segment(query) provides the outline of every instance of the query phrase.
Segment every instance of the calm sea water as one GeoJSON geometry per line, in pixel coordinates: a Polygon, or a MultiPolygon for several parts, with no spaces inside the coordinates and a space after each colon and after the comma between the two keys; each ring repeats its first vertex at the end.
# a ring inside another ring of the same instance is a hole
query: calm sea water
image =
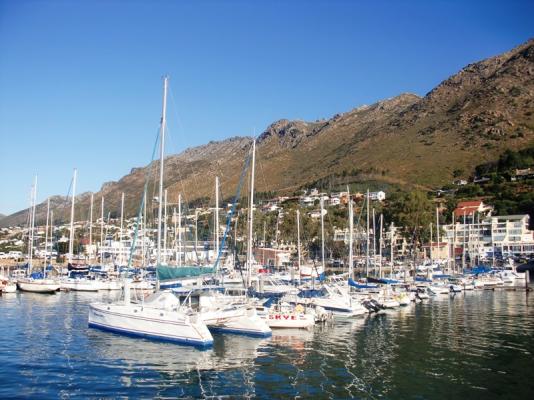
{"type": "Polygon", "coordinates": [[[393,398],[397,399],[506,398],[532,398],[534,391],[534,295],[527,296],[525,292],[481,291],[434,299],[399,310],[319,327],[311,332],[288,331],[275,333],[271,339],[256,339],[233,335],[216,335],[213,349],[203,351],[188,347],[120,336],[87,328],[88,303],[105,298],[105,294],[60,293],[55,295],[17,294],[0,296],[0,398],[85,398],[120,397],[143,398],[294,398],[393,398]]]}

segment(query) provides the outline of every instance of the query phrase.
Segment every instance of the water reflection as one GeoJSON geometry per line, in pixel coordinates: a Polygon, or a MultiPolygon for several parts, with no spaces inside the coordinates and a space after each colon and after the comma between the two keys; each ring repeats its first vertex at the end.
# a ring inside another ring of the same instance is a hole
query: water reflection
{"type": "Polygon", "coordinates": [[[317,327],[311,331],[289,330],[275,331],[272,338],[258,339],[235,335],[216,335],[213,349],[201,351],[194,348],[131,338],[87,328],[87,307],[90,302],[116,298],[117,294],[85,293],[61,293],[51,296],[25,293],[0,297],[0,336],[4,345],[0,354],[0,397],[125,397],[196,398],[216,396],[273,398],[299,397],[344,398],[350,397],[439,398],[474,397],[496,398],[510,395],[527,397],[534,389],[534,373],[531,368],[534,349],[534,311],[528,307],[525,292],[482,291],[435,298],[400,309],[317,327]]]}

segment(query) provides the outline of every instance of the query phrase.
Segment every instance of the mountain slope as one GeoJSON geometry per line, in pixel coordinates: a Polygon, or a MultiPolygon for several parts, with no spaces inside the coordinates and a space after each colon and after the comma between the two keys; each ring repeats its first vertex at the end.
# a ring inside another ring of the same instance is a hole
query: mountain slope
{"type": "MultiPolygon", "coordinates": [[[[327,181],[333,176],[345,175],[354,180],[371,180],[402,185],[429,188],[450,182],[454,170],[464,170],[466,175],[478,164],[496,159],[505,149],[519,149],[534,142],[534,40],[530,40],[506,53],[469,65],[440,84],[422,98],[412,94],[405,94],[314,122],[280,120],[269,126],[258,138],[256,187],[258,191],[274,191],[290,193],[304,186],[327,181]]],[[[251,138],[236,137],[219,142],[212,142],[166,158],[165,177],[169,202],[176,203],[179,191],[186,200],[213,198],[214,177],[220,176],[223,197],[228,198],[234,194],[244,161],[251,143],[251,138]]],[[[106,209],[118,212],[120,204],[120,193],[125,191],[127,215],[134,215],[138,206],[145,178],[150,170],[153,177],[158,175],[157,161],[144,168],[136,168],[117,182],[107,182],[95,196],[97,200],[103,195],[106,201],[106,209]]],[[[77,219],[87,219],[89,193],[78,198],[77,219]]],[[[25,222],[25,212],[21,211],[0,221],[0,225],[20,224],[25,222]]],[[[44,219],[45,207],[39,206],[37,214],[37,221],[44,219]]],[[[68,215],[64,207],[54,212],[64,219],[68,215]]],[[[156,193],[154,184],[149,185],[149,201],[156,193]]]]}

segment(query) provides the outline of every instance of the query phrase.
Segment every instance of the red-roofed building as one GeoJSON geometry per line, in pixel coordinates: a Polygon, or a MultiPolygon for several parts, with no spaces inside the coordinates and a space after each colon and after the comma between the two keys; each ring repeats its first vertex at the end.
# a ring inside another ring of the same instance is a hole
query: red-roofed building
{"type": "Polygon", "coordinates": [[[466,222],[471,222],[471,223],[475,221],[477,214],[480,218],[490,216],[493,210],[492,206],[484,204],[482,200],[476,200],[474,201],[467,201],[459,202],[456,209],[454,210],[454,214],[455,220],[460,220],[462,223],[465,215],[466,222]]]}

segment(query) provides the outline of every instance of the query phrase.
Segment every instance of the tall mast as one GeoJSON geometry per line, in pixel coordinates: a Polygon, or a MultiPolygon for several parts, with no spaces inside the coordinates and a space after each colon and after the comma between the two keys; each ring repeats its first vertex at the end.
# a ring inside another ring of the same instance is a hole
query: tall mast
{"type": "Polygon", "coordinates": [[[89,242],[90,254],[90,258],[91,260],[92,252],[92,231],[93,211],[93,207],[94,195],[95,194],[91,193],[90,204],[90,212],[89,231],[89,242]]]}
{"type": "Polygon", "coordinates": [[[370,222],[369,217],[370,219],[369,210],[369,189],[367,189],[367,215],[366,244],[366,262],[365,273],[366,277],[368,276],[369,262],[369,246],[370,245],[369,232],[370,222]]]}
{"type": "Polygon", "coordinates": [[[146,191],[144,193],[143,209],[142,228],[142,235],[143,239],[142,244],[142,263],[143,267],[146,267],[145,256],[146,256],[145,252],[146,252],[145,248],[146,240],[146,217],[147,203],[146,205],[147,200],[146,191]]]}
{"type": "Polygon", "coordinates": [[[250,190],[249,213],[249,226],[247,250],[247,285],[250,286],[251,282],[251,272],[253,256],[252,241],[253,237],[253,215],[254,193],[254,184],[255,162],[255,150],[256,142],[254,138],[252,148],[252,160],[251,173],[250,190]]]}
{"type": "Polygon", "coordinates": [[[32,266],[33,251],[34,237],[35,212],[36,206],[37,180],[37,175],[34,178],[34,183],[32,187],[31,196],[31,204],[30,225],[29,240],[28,259],[29,257],[28,264],[29,269],[28,274],[32,273],[31,272],[32,266]]]}
{"type": "Polygon", "coordinates": [[[299,278],[300,278],[301,270],[301,253],[300,234],[300,212],[297,208],[296,212],[297,224],[297,252],[298,258],[297,262],[299,274],[299,278]]]}
{"type": "Polygon", "coordinates": [[[44,260],[44,265],[43,274],[45,278],[46,276],[47,258],[48,238],[49,217],[50,211],[50,198],[48,198],[47,201],[47,205],[46,224],[45,233],[44,260]]]}
{"type": "Polygon", "coordinates": [[[383,237],[383,215],[381,212],[380,217],[380,231],[379,250],[379,277],[381,280],[382,276],[382,257],[383,237]]]}
{"type": "Polygon", "coordinates": [[[215,216],[214,214],[215,222],[215,254],[216,260],[218,259],[219,251],[219,179],[218,175],[215,179],[215,216]]]}
{"type": "Polygon", "coordinates": [[[433,225],[431,221],[430,226],[430,259],[432,265],[433,263],[433,225]]]}
{"type": "Polygon", "coordinates": [[[73,256],[74,233],[74,217],[75,201],[76,185],[77,173],[77,169],[74,169],[73,179],[72,192],[71,208],[70,223],[70,227],[69,250],[69,255],[68,262],[72,264],[73,256]]]}
{"type": "Polygon", "coordinates": [[[181,204],[181,194],[179,194],[178,197],[178,255],[179,261],[178,265],[181,266],[182,264],[182,225],[181,204]]]}
{"type": "Polygon", "coordinates": [[[436,207],[436,240],[438,243],[438,249],[440,248],[439,243],[439,209],[440,208],[436,207]]]}
{"type": "Polygon", "coordinates": [[[178,265],[178,237],[177,222],[178,216],[177,218],[176,208],[173,208],[173,215],[172,219],[174,224],[174,233],[173,237],[174,241],[174,249],[176,265],[178,265]]]}
{"type": "Polygon", "coordinates": [[[119,249],[120,259],[119,263],[122,265],[122,240],[123,230],[124,210],[124,192],[122,192],[121,197],[121,229],[119,235],[119,249]]]}
{"type": "Polygon", "coordinates": [[[164,192],[164,207],[163,228],[163,262],[166,263],[167,253],[167,224],[168,220],[167,211],[167,189],[165,189],[164,192]]]}
{"type": "Polygon", "coordinates": [[[161,264],[161,233],[162,211],[163,186],[164,168],[164,149],[165,137],[166,115],[167,90],[168,82],[168,78],[166,75],[164,78],[164,88],[163,99],[162,112],[160,134],[160,168],[159,185],[158,208],[158,219],[157,242],[157,265],[161,264]]]}
{"type": "Polygon", "coordinates": [[[53,226],[53,210],[51,210],[50,213],[50,261],[52,262],[53,241],[54,243],[53,235],[53,231],[54,233],[53,226]]]}
{"type": "Polygon", "coordinates": [[[375,214],[375,210],[373,207],[372,212],[373,234],[373,275],[377,274],[376,273],[376,223],[375,214]]]}
{"type": "Polygon", "coordinates": [[[392,276],[394,268],[394,235],[393,222],[391,222],[390,227],[390,260],[391,264],[390,271],[390,277],[392,276]]]}
{"type": "Polygon", "coordinates": [[[324,199],[322,195],[321,196],[320,202],[321,214],[321,254],[323,271],[326,271],[325,260],[325,256],[324,231],[324,199]]]}
{"type": "Polygon", "coordinates": [[[195,209],[195,236],[194,240],[195,240],[194,247],[195,255],[198,263],[199,259],[198,261],[198,210],[195,209]]]}
{"type": "Polygon", "coordinates": [[[353,208],[352,201],[349,194],[349,253],[348,266],[349,278],[353,279],[353,229],[354,231],[353,224],[353,208]]]}
{"type": "Polygon", "coordinates": [[[103,263],[103,253],[104,233],[104,198],[102,195],[101,200],[101,211],[100,238],[100,263],[103,263]]]}

